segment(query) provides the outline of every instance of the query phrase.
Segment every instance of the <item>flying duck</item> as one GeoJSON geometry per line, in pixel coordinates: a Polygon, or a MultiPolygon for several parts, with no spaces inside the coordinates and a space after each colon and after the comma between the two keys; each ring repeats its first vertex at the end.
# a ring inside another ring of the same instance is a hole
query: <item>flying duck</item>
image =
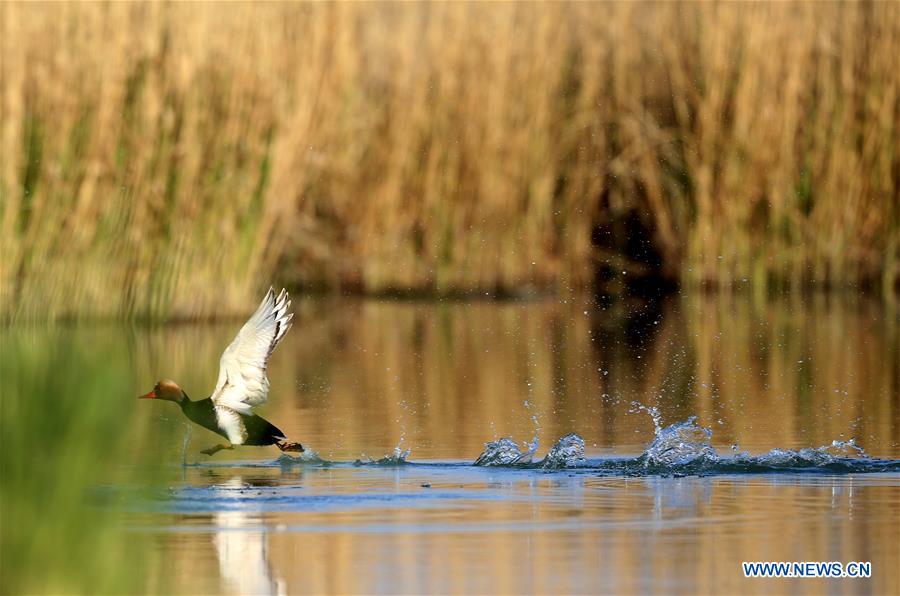
{"type": "Polygon", "coordinates": [[[221,356],[218,380],[214,392],[206,399],[194,401],[173,381],[166,379],[158,381],[152,391],[139,397],[143,399],[161,399],[177,403],[190,420],[228,439],[229,445],[220,444],[201,452],[210,456],[222,449],[232,449],[234,445],[249,445],[254,446],[275,445],[283,452],[304,452],[301,444],[289,440],[282,431],[263,418],[253,413],[253,408],[266,402],[269,388],[266,372],[268,359],[291,326],[292,313],[288,314],[291,303],[284,288],[277,297],[271,287],[257,309],[221,356]]]}

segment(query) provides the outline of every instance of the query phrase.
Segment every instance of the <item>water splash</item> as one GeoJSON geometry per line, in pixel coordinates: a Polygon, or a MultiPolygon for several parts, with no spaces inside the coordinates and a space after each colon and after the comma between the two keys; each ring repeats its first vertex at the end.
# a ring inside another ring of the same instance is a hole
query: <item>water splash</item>
{"type": "Polygon", "coordinates": [[[505,437],[491,442],[485,443],[485,448],[473,464],[477,466],[503,466],[526,465],[532,463],[532,458],[538,446],[538,441],[536,437],[531,443],[526,443],[524,452],[519,447],[510,437],[505,437]]]}
{"type": "Polygon", "coordinates": [[[186,423],[185,428],[186,428],[185,433],[183,440],[182,453],[182,467],[188,467],[187,456],[188,448],[190,441],[192,430],[192,425],[186,423]]]}
{"type": "MultiPolygon", "coordinates": [[[[711,429],[698,425],[696,416],[691,416],[687,420],[664,427],[659,409],[633,401],[629,413],[645,412],[651,416],[655,428],[653,440],[641,457],[647,467],[662,466],[683,466],[700,462],[718,462],[718,454],[710,443],[712,436],[711,429]]],[[[736,445],[731,448],[736,451],[736,445]]]]}
{"type": "Polygon", "coordinates": [[[734,462],[745,462],[760,465],[779,467],[807,468],[812,467],[824,467],[856,461],[871,461],[863,448],[855,444],[855,438],[847,441],[834,440],[830,445],[826,445],[815,448],[804,448],[799,450],[779,449],[772,449],[768,453],[755,457],[744,454],[740,454],[734,458],[734,462]]]}
{"type": "Polygon", "coordinates": [[[573,433],[560,438],[541,463],[540,467],[546,469],[559,469],[563,468],[576,467],[585,462],[585,441],[578,435],[573,433]]]}
{"type": "MultiPolygon", "coordinates": [[[[475,467],[501,467],[548,471],[567,469],[607,476],[673,476],[739,474],[805,473],[845,474],[856,473],[900,473],[900,460],[871,458],[852,438],[846,441],[838,440],[820,447],[794,450],[777,448],[760,455],[750,455],[734,443],[728,453],[720,456],[711,444],[712,430],[698,424],[695,416],[664,427],[659,409],[634,402],[632,412],[646,412],[654,420],[654,438],[640,456],[592,459],[585,458],[585,441],[574,433],[561,437],[542,460],[535,462],[534,458],[538,445],[537,439],[519,445],[509,436],[485,443],[485,449],[474,462],[475,467]]],[[[315,451],[308,450],[297,457],[283,453],[276,461],[254,462],[208,462],[187,464],[188,467],[257,467],[311,465],[324,467],[350,465],[391,467],[409,465],[434,465],[429,463],[417,464],[409,461],[410,449],[404,449],[402,439],[391,453],[376,460],[365,455],[352,462],[329,461],[321,459],[315,451]]]]}
{"type": "Polygon", "coordinates": [[[714,462],[718,460],[718,454],[711,444],[712,432],[709,428],[703,427],[696,423],[696,416],[691,416],[687,420],[664,427],[658,426],[654,439],[643,455],[647,465],[680,466],[705,461],[714,462]]]}
{"type": "Polygon", "coordinates": [[[293,465],[311,464],[318,465],[329,464],[330,462],[321,458],[319,453],[308,448],[297,456],[293,456],[283,452],[276,460],[276,463],[282,467],[289,467],[293,465]]]}
{"type": "Polygon", "coordinates": [[[865,457],[869,457],[863,448],[857,445],[854,438],[852,438],[847,441],[834,440],[830,446],[824,446],[819,448],[820,451],[827,451],[832,454],[838,456],[865,457]]]}
{"type": "Polygon", "coordinates": [[[585,442],[579,435],[572,433],[561,438],[548,453],[546,457],[538,463],[532,462],[539,444],[537,437],[531,443],[526,442],[521,449],[517,443],[507,436],[485,444],[485,448],[473,464],[482,467],[498,466],[540,467],[546,469],[556,469],[576,466],[585,461],[585,442]]]}
{"type": "Polygon", "coordinates": [[[662,430],[662,417],[658,408],[650,406],[648,406],[636,401],[632,401],[631,404],[632,408],[628,410],[628,413],[637,413],[644,411],[650,415],[654,424],[655,430],[657,437],[662,430]]]}
{"type": "MultiPolygon", "coordinates": [[[[539,446],[539,436],[541,429],[540,417],[533,404],[529,400],[525,400],[524,403],[526,410],[532,412],[530,417],[533,424],[533,437],[531,442],[526,444],[526,451],[530,461],[531,456],[536,452],[539,446]]],[[[530,381],[527,385],[531,386],[530,381]]]]}
{"type": "Polygon", "coordinates": [[[388,462],[392,462],[395,464],[402,464],[407,462],[408,458],[412,451],[410,448],[403,449],[403,444],[405,440],[405,430],[401,435],[397,445],[393,448],[393,455],[386,456],[378,461],[388,462]]]}
{"type": "Polygon", "coordinates": [[[359,466],[366,465],[393,466],[404,465],[408,463],[408,458],[411,453],[411,448],[403,449],[403,445],[404,437],[402,435],[392,454],[388,454],[378,459],[374,459],[364,454],[361,458],[356,460],[353,464],[359,466]]]}
{"type": "Polygon", "coordinates": [[[765,454],[754,456],[740,450],[737,444],[731,446],[731,453],[721,457],[712,445],[712,430],[698,424],[696,415],[665,427],[659,409],[632,401],[631,413],[644,412],[651,416],[654,424],[654,438],[640,457],[591,460],[585,459],[585,444],[581,437],[573,433],[560,438],[544,459],[539,462],[532,462],[538,441],[527,443],[521,448],[510,437],[502,438],[485,444],[485,448],[473,464],[477,466],[536,468],[547,470],[574,468],[606,475],[644,476],[648,475],[669,475],[673,476],[788,472],[821,473],[851,473],[900,472],[900,460],[883,460],[870,458],[854,439],[846,441],[835,440],[830,445],[796,450],[774,449],[765,454]]]}
{"type": "Polygon", "coordinates": [[[852,439],[845,441],[836,440],[825,446],[795,450],[777,448],[758,456],[739,451],[739,445],[731,445],[732,456],[721,457],[711,444],[712,430],[697,424],[697,416],[692,416],[683,421],[664,427],[659,410],[633,401],[631,413],[643,411],[652,417],[655,428],[654,440],[637,460],[647,469],[659,473],[716,473],[797,470],[815,468],[825,471],[850,470],[865,471],[868,463],[886,463],[889,467],[896,463],[870,459],[863,449],[852,439]]]}

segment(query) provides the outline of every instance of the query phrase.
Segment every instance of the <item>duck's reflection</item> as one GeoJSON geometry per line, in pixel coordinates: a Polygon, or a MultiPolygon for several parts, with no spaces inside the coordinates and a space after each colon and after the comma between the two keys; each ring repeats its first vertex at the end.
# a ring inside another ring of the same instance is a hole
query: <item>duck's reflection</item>
{"type": "Polygon", "coordinates": [[[653,513],[654,519],[659,520],[675,518],[688,518],[697,516],[702,510],[711,504],[712,496],[712,479],[700,477],[673,478],[667,477],[648,477],[645,482],[653,497],[653,513]]]}
{"type": "MultiPolygon", "coordinates": [[[[268,555],[268,538],[266,532],[258,530],[260,526],[258,518],[251,512],[241,510],[217,511],[213,516],[213,522],[218,529],[212,536],[217,555],[220,575],[226,587],[234,593],[260,595],[285,594],[285,582],[273,574],[268,555]]],[[[241,476],[235,476],[215,487],[223,492],[223,497],[233,498],[233,494],[247,487],[241,476]]]]}

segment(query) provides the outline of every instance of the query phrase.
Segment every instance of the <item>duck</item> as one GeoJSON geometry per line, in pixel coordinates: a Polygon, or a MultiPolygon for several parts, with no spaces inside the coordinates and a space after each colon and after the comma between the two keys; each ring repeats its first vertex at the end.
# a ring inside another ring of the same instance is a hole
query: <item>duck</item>
{"type": "Polygon", "coordinates": [[[229,443],[216,445],[200,452],[210,456],[224,449],[232,449],[236,446],[263,446],[274,445],[283,452],[304,452],[302,444],[290,440],[282,430],[252,411],[267,401],[269,389],[267,365],[272,353],[292,326],[293,313],[289,313],[291,302],[285,289],[276,296],[274,289],[270,287],[255,313],[249,318],[220,357],[218,379],[214,390],[210,396],[201,400],[191,400],[186,393],[176,382],[169,379],[160,379],[151,391],[138,398],[176,402],[189,420],[227,439],[229,443]]]}

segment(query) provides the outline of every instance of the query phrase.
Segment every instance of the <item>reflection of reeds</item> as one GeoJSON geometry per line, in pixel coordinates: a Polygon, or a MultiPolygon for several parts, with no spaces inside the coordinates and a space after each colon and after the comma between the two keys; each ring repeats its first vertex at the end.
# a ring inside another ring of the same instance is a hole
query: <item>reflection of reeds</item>
{"type": "Polygon", "coordinates": [[[636,210],[651,228],[669,274],[690,285],[882,284],[886,289],[897,280],[900,86],[900,7],[895,3],[775,4],[239,4],[110,4],[36,5],[5,3],[2,8],[2,169],[0,173],[0,299],[3,311],[41,315],[146,313],[194,316],[242,311],[275,270],[286,281],[312,286],[435,292],[547,289],[565,293],[589,284],[598,255],[591,243],[591,228],[636,210]]]}
{"type": "MultiPolygon", "coordinates": [[[[270,366],[271,400],[261,412],[299,442],[331,459],[386,455],[402,439],[414,458],[476,459],[486,441],[507,435],[524,442],[539,434],[541,458],[560,436],[578,431],[591,449],[612,449],[639,454],[652,440],[652,424],[645,414],[629,414],[632,400],[659,407],[667,425],[695,415],[714,431],[714,443],[726,452],[732,442],[751,450],[814,447],[854,436],[875,455],[890,457],[897,430],[890,425],[898,414],[895,402],[898,354],[896,327],[882,308],[865,300],[855,302],[812,300],[807,305],[779,302],[756,304],[746,298],[716,300],[705,297],[670,305],[648,324],[655,332],[642,334],[643,343],[633,343],[627,331],[633,324],[604,312],[585,313],[585,305],[544,302],[525,305],[488,302],[442,305],[362,301],[297,301],[295,326],[275,352],[270,366]]],[[[179,381],[193,399],[205,398],[215,383],[219,355],[236,330],[236,324],[213,327],[184,325],[143,335],[131,366],[141,378],[171,377],[179,381]]],[[[136,441],[153,440],[164,432],[176,434],[154,447],[161,457],[180,459],[181,414],[170,404],[145,404],[141,412],[169,418],[144,429],[136,441]]],[[[195,452],[218,441],[212,434],[195,427],[189,459],[202,458],[195,452]]],[[[275,457],[274,448],[245,448],[216,458],[275,457]]]]}
{"type": "MultiPolygon", "coordinates": [[[[121,366],[122,347],[104,333],[73,333],[66,329],[50,331],[17,328],[5,330],[0,339],[0,393],[0,434],[3,444],[0,455],[0,594],[135,593],[145,587],[149,571],[159,560],[143,536],[122,534],[122,509],[144,494],[133,486],[151,486],[159,471],[147,465],[135,474],[138,449],[131,426],[135,400],[127,369],[121,366]]],[[[165,580],[155,584],[162,592],[170,589],[165,580]]],[[[153,441],[144,455],[153,456],[153,441]]]]}
{"type": "MultiPolygon", "coordinates": [[[[751,451],[817,446],[853,436],[874,456],[898,458],[898,331],[895,317],[875,302],[819,296],[807,301],[769,302],[701,296],[671,304],[648,320],[652,333],[631,334],[632,322],[575,302],[414,304],[365,300],[296,301],[295,327],[274,354],[269,369],[271,400],[259,412],[325,458],[345,461],[388,453],[403,436],[415,462],[428,459],[474,460],[486,441],[504,435],[523,441],[539,433],[542,457],[557,438],[574,430],[585,438],[590,453],[638,454],[653,438],[647,415],[628,413],[632,399],[661,408],[666,425],[695,414],[714,431],[713,442],[723,454],[733,442],[751,451]]],[[[134,399],[160,377],[174,377],[194,399],[204,398],[215,384],[219,356],[241,323],[213,326],[183,325],[133,329],[72,326],[47,332],[9,325],[0,336],[0,449],[1,593],[88,592],[215,593],[224,548],[268,548],[272,576],[256,551],[246,578],[285,580],[288,592],[366,592],[360,561],[370,556],[430,557],[404,569],[434,568],[405,578],[406,592],[581,592],[578,585],[553,586],[547,582],[578,580],[577,574],[557,574],[558,566],[536,568],[532,579],[523,575],[516,548],[524,535],[493,530],[472,540],[483,546],[502,590],[461,585],[474,552],[456,547],[468,532],[413,533],[388,551],[372,548],[372,534],[341,530],[352,516],[330,511],[268,512],[265,519],[333,528],[333,532],[286,532],[214,538],[203,532],[161,532],[148,545],[139,533],[115,534],[116,507],[133,507],[132,500],[90,501],[107,487],[130,495],[127,486],[179,483],[185,419],[175,404],[134,399]]],[[[829,535],[851,536],[840,544],[863,553],[855,540],[867,540],[875,560],[896,561],[896,525],[856,523],[851,515],[828,515],[834,526],[808,526],[809,488],[793,477],[777,487],[749,478],[726,478],[712,494],[718,516],[728,504],[749,507],[739,524],[760,514],[759,503],[777,502],[785,518],[824,535],[809,542],[824,550],[807,556],[826,561],[829,535]],[[752,496],[736,500],[734,490],[752,490],[752,496]]],[[[720,581],[707,565],[729,567],[757,546],[785,545],[759,532],[784,532],[784,522],[735,533],[727,551],[720,531],[705,536],[717,546],[695,550],[715,557],[690,557],[681,572],[702,582],[720,581]]],[[[571,482],[604,482],[617,487],[606,495],[626,494],[626,520],[644,519],[654,502],[672,495],[674,478],[665,478],[649,498],[641,487],[654,481],[580,475],[571,482]]],[[[647,554],[608,535],[634,536],[634,526],[571,535],[620,565],[647,554]]],[[[429,509],[407,506],[377,513],[378,523],[416,524],[429,509]]],[[[269,459],[279,455],[274,447],[246,447],[217,455],[212,461],[269,459]]],[[[197,452],[221,439],[195,426],[187,460],[207,460],[197,452]]],[[[208,484],[228,483],[232,472],[198,467],[188,472],[208,484]]],[[[207,518],[197,513],[175,518],[175,524],[227,524],[238,516],[207,518]]],[[[476,507],[468,520],[502,521],[505,509],[476,507]]],[[[873,577],[875,593],[896,593],[896,573],[873,577]]],[[[138,513],[124,518],[129,526],[161,522],[138,501],[138,513]]],[[[511,500],[518,519],[535,519],[533,500],[511,500]]],[[[556,543],[542,530],[531,537],[531,548],[552,548],[556,543]]],[[[328,471],[315,468],[297,485],[309,488],[328,471]]],[[[672,561],[653,561],[671,579],[672,561]]],[[[559,483],[559,475],[526,483],[559,483]]],[[[862,506],[872,520],[887,516],[862,506]]],[[[627,572],[624,581],[637,581],[642,574],[627,572]]],[[[629,584],[617,591],[649,591],[629,584]]],[[[864,488],[853,488],[856,508],[864,488]]],[[[694,591],[714,592],[712,583],[694,591]]],[[[597,556],[583,563],[595,569],[597,556]]],[[[893,501],[877,496],[879,507],[893,501]]],[[[279,468],[258,473],[285,474],[279,468]]]]}
{"type": "MultiPolygon", "coordinates": [[[[585,437],[590,453],[638,454],[653,437],[649,416],[629,413],[631,399],[660,407],[667,425],[696,413],[714,432],[713,439],[721,454],[734,442],[757,454],[774,447],[802,448],[854,437],[875,456],[897,458],[897,327],[876,302],[818,296],[809,301],[757,303],[743,299],[701,297],[670,305],[657,320],[658,333],[639,348],[629,345],[623,321],[574,303],[473,303],[441,305],[347,300],[326,303],[298,301],[295,327],[275,352],[269,371],[273,394],[263,413],[325,458],[344,460],[387,454],[403,435],[415,462],[427,459],[473,460],[487,440],[506,435],[525,441],[536,431],[529,415],[539,415],[541,455],[563,434],[576,431],[585,437]]],[[[896,523],[868,523],[844,512],[865,503],[866,519],[894,520],[882,487],[854,486],[849,496],[841,479],[826,500],[827,522],[811,525],[809,512],[824,489],[818,477],[810,481],[755,476],[680,480],[671,478],[627,479],[580,475],[576,478],[511,478],[498,474],[487,488],[522,497],[505,499],[502,506],[478,505],[451,515],[424,507],[387,507],[378,510],[268,512],[263,515],[269,526],[320,527],[329,531],[269,532],[266,537],[272,573],[284,581],[288,591],[365,593],[387,568],[401,593],[582,593],[607,584],[614,593],[652,592],[644,582],[679,577],[697,593],[741,592],[743,576],[732,573],[735,563],[763,547],[772,558],[790,559],[797,543],[777,539],[789,531],[806,532],[815,558],[853,560],[855,549],[870,548],[873,562],[896,560],[896,523]],[[491,524],[552,522],[563,514],[535,495],[554,489],[567,516],[605,515],[619,522],[567,531],[564,548],[552,531],[508,532],[491,524]],[[678,542],[697,539],[701,545],[679,562],[650,547],[642,531],[678,542]],[[656,521],[702,519],[701,523],[665,529],[645,521],[652,511],[656,521]],[[369,521],[392,532],[358,532],[369,521]],[[651,565],[653,572],[633,572],[642,565],[651,565]],[[561,551],[574,556],[557,565],[561,551]],[[519,482],[525,485],[518,494],[509,488],[519,482]],[[413,527],[436,530],[404,532],[413,527]]],[[[182,380],[196,399],[214,384],[218,355],[235,329],[187,326],[165,327],[143,338],[135,361],[154,363],[143,375],[164,374],[182,380]]],[[[167,573],[192,587],[203,579],[197,565],[214,565],[218,557],[205,533],[164,543],[182,546],[167,573]]],[[[348,471],[301,470],[304,493],[325,482],[329,493],[353,494],[361,489],[348,471]]],[[[222,453],[218,460],[276,457],[272,447],[222,453]]],[[[897,574],[883,573],[873,578],[875,593],[896,593],[897,574]]],[[[397,492],[417,489],[408,476],[391,474],[376,481],[395,482],[397,492]]],[[[215,438],[197,431],[191,457],[215,438]]],[[[172,420],[158,422],[156,430],[171,430],[172,420]]],[[[174,442],[164,457],[177,462],[174,442]]],[[[211,591],[199,582],[193,591],[211,591]]],[[[657,591],[674,591],[665,583],[657,591]]]]}

